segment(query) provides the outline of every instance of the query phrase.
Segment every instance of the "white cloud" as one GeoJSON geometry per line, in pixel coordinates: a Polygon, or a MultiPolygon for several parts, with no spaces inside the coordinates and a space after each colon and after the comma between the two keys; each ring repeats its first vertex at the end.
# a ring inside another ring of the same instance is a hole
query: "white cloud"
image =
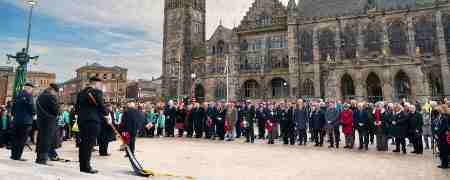
{"type": "MultiPolygon", "coordinates": [[[[32,50],[42,55],[42,63],[32,69],[47,70],[55,70],[58,74],[60,80],[69,78],[75,69],[81,65],[86,63],[87,59],[93,59],[107,65],[122,65],[130,69],[129,74],[131,78],[155,76],[161,73],[161,63],[163,20],[163,6],[164,0],[39,0],[38,5],[35,12],[56,18],[61,20],[61,25],[69,27],[76,26],[86,26],[98,29],[97,33],[101,33],[107,36],[112,43],[105,47],[100,47],[94,49],[83,47],[83,45],[51,46],[56,42],[33,42],[32,50]],[[143,32],[144,34],[135,35],[114,30],[115,29],[130,30],[130,32],[143,32]],[[115,41],[115,39],[121,39],[121,41],[115,41]]],[[[206,0],[207,8],[207,40],[222,19],[223,25],[231,28],[238,25],[254,0],[206,0]]],[[[20,48],[22,44],[10,40],[5,42],[0,42],[0,54],[6,45],[13,50],[20,48]]],[[[27,8],[24,4],[22,0],[3,0],[22,8],[27,8]]],[[[289,0],[281,0],[285,5],[289,0]]],[[[91,41],[96,41],[94,36],[91,41]]]]}

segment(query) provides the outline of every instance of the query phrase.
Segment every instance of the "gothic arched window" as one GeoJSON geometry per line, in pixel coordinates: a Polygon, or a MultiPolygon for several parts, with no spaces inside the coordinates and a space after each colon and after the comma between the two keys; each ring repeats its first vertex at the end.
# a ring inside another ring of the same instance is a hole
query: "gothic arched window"
{"type": "Polygon", "coordinates": [[[365,33],[365,44],[364,42],[365,47],[369,53],[373,53],[373,52],[382,54],[382,45],[383,47],[382,39],[382,33],[381,35],[382,29],[379,24],[375,23],[371,23],[367,25],[365,33]]]}
{"type": "Polygon", "coordinates": [[[218,99],[222,99],[226,98],[226,91],[227,91],[225,83],[224,84],[221,80],[220,82],[218,82],[216,89],[216,98],[218,99]]]}
{"type": "Polygon", "coordinates": [[[353,81],[352,77],[348,74],[346,74],[342,77],[341,82],[341,89],[342,97],[345,99],[353,99],[353,98],[355,94],[355,90],[353,81]]]}
{"type": "Polygon", "coordinates": [[[304,30],[306,31],[301,31],[299,34],[299,41],[298,41],[300,49],[299,48],[300,54],[300,58],[302,59],[302,63],[303,62],[311,63],[313,60],[313,43],[312,32],[310,31],[308,31],[304,30]]]}
{"type": "Polygon", "coordinates": [[[335,58],[336,47],[335,44],[335,33],[329,29],[324,29],[320,32],[319,37],[319,42],[320,60],[323,61],[327,61],[329,56],[331,59],[329,60],[334,60],[335,58]]]}
{"type": "Polygon", "coordinates": [[[445,40],[446,44],[447,54],[450,54],[450,15],[446,14],[447,15],[442,15],[442,21],[444,28],[444,32],[445,40]]]}
{"type": "Polygon", "coordinates": [[[435,24],[432,22],[423,17],[421,18],[420,18],[418,22],[415,23],[415,35],[416,47],[420,47],[421,53],[430,54],[434,53],[435,49],[435,41],[436,37],[435,24]]]}
{"type": "Polygon", "coordinates": [[[435,73],[431,72],[429,74],[429,85],[430,91],[432,96],[436,97],[441,96],[445,93],[443,93],[442,79],[439,73],[435,73]]]}
{"type": "Polygon", "coordinates": [[[303,83],[303,91],[302,95],[305,96],[310,97],[314,97],[314,82],[312,80],[308,79],[303,83]]]}
{"type": "Polygon", "coordinates": [[[271,82],[272,93],[272,97],[277,98],[287,97],[289,94],[289,89],[288,84],[284,79],[280,78],[274,78],[271,82]]]}
{"type": "Polygon", "coordinates": [[[407,53],[407,40],[408,42],[406,27],[404,23],[400,21],[394,21],[390,26],[388,31],[390,44],[391,54],[396,56],[401,55],[406,55],[407,53]]]}
{"type": "Polygon", "coordinates": [[[343,37],[342,39],[343,57],[346,59],[352,59],[356,58],[357,44],[357,39],[356,41],[357,35],[357,28],[355,31],[355,25],[349,25],[344,28],[344,32],[342,36],[343,37]]]}
{"type": "Polygon", "coordinates": [[[225,51],[225,47],[226,49],[224,41],[220,40],[221,41],[218,41],[216,50],[216,54],[219,54],[220,55],[224,53],[225,51]]]}
{"type": "Polygon", "coordinates": [[[249,80],[245,82],[243,86],[243,90],[244,90],[243,94],[245,98],[256,98],[258,94],[259,86],[259,85],[256,80],[249,80]]]}

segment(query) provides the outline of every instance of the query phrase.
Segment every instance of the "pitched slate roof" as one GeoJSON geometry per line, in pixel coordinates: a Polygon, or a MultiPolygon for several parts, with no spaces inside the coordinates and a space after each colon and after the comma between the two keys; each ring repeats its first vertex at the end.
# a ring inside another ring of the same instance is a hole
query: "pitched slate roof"
{"type": "Polygon", "coordinates": [[[346,15],[355,14],[361,14],[365,13],[366,5],[368,0],[300,0],[298,5],[300,16],[307,18],[320,17],[330,17],[346,15]]]}
{"type": "Polygon", "coordinates": [[[300,16],[307,18],[333,17],[337,16],[366,14],[368,9],[376,8],[376,10],[384,10],[386,11],[393,10],[412,9],[420,7],[429,6],[434,4],[435,0],[373,0],[373,5],[369,5],[369,0],[299,0],[298,7],[299,12],[300,16]]]}
{"type": "Polygon", "coordinates": [[[216,29],[213,34],[208,41],[208,42],[218,40],[230,41],[233,34],[233,30],[229,29],[230,28],[224,27],[221,23],[216,29]]]}

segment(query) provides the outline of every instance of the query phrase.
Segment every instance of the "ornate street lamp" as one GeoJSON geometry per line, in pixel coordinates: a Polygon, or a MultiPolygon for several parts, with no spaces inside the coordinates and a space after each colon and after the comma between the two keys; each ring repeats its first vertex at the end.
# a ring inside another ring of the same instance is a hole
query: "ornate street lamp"
{"type": "Polygon", "coordinates": [[[16,61],[19,65],[16,70],[16,75],[14,84],[13,95],[13,99],[17,96],[17,92],[21,90],[26,81],[27,66],[30,61],[33,60],[36,62],[40,56],[36,56],[32,57],[29,54],[30,44],[31,28],[31,24],[33,9],[37,2],[37,0],[27,0],[26,2],[30,7],[29,15],[28,20],[28,28],[27,35],[26,48],[23,48],[21,52],[17,52],[15,56],[8,54],[7,55],[7,63],[12,63],[11,59],[15,59],[16,61]]]}

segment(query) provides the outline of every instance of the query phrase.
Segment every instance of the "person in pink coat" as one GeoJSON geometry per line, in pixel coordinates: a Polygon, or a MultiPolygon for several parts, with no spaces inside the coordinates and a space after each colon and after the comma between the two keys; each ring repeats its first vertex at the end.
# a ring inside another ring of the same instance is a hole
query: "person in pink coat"
{"type": "Polygon", "coordinates": [[[353,137],[353,113],[351,109],[349,104],[345,104],[344,106],[344,110],[345,111],[341,112],[340,120],[342,125],[342,130],[345,136],[345,147],[343,148],[354,148],[352,147],[353,137]]]}

